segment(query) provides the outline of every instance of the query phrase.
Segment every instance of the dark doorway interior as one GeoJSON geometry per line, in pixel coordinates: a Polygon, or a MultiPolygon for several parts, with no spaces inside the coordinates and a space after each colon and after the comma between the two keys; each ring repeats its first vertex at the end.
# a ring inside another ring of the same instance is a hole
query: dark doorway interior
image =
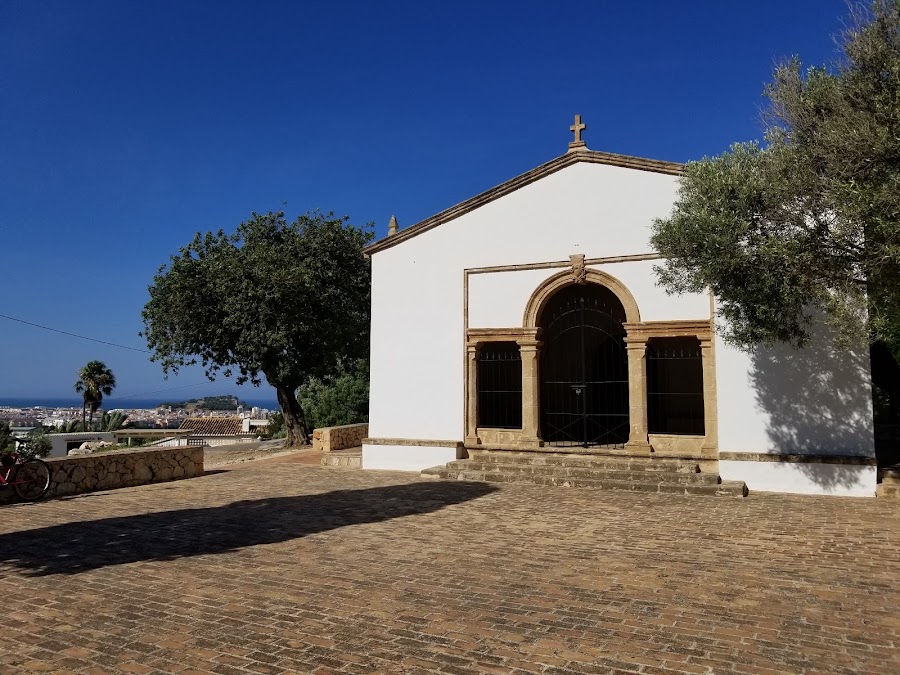
{"type": "Polygon", "coordinates": [[[541,390],[541,427],[543,440],[553,446],[623,446],[629,437],[628,364],[624,338],[625,312],[620,300],[608,289],[595,283],[566,286],[552,296],[542,310],[539,323],[542,328],[543,347],[540,364],[541,390]]]}
{"type": "Polygon", "coordinates": [[[704,413],[702,357],[700,342],[696,337],[675,337],[671,338],[654,338],[649,341],[647,351],[648,424],[650,433],[700,435],[705,434],[704,413]]]}

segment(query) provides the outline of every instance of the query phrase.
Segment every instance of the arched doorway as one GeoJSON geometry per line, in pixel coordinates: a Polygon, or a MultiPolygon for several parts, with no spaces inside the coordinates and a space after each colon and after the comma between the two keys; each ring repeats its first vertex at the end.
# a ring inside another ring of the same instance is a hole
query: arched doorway
{"type": "Polygon", "coordinates": [[[554,293],[545,303],[540,312],[538,323],[542,329],[543,347],[540,360],[541,431],[545,444],[561,446],[623,446],[629,438],[628,358],[624,341],[626,313],[622,303],[611,290],[599,284],[585,283],[568,285],[554,293]]]}

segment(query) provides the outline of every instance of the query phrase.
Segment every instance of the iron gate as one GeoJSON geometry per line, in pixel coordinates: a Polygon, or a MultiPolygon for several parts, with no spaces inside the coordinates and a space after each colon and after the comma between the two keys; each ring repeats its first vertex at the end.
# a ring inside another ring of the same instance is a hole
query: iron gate
{"type": "Polygon", "coordinates": [[[540,365],[541,387],[541,425],[543,439],[552,446],[622,446],[629,438],[628,364],[624,336],[625,311],[621,303],[609,289],[595,284],[566,286],[549,299],[541,315],[543,346],[540,365]]]}

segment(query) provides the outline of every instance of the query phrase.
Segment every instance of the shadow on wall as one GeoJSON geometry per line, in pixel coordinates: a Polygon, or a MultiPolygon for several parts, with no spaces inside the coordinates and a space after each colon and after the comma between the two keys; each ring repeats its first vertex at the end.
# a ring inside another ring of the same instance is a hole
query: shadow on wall
{"type": "Polygon", "coordinates": [[[152,560],[169,560],[192,556],[224,553],[250,546],[282,542],[350,525],[379,522],[400,517],[432,512],[490,494],[495,488],[485,483],[449,482],[428,482],[355,490],[344,490],[310,495],[241,501],[206,509],[186,509],[70,523],[37,529],[0,535],[0,564],[8,564],[27,571],[33,576],[56,574],[74,574],[113,565],[152,560]]]}
{"type": "MultiPolygon", "coordinates": [[[[830,333],[822,328],[808,347],[799,350],[783,344],[758,348],[752,359],[751,382],[755,389],[757,405],[769,418],[768,434],[772,451],[787,454],[847,455],[872,456],[874,451],[869,355],[867,350],[848,351],[837,348],[830,333]]],[[[791,466],[824,488],[851,487],[858,481],[858,472],[842,470],[836,465],[808,464],[798,463],[791,466]]]]}

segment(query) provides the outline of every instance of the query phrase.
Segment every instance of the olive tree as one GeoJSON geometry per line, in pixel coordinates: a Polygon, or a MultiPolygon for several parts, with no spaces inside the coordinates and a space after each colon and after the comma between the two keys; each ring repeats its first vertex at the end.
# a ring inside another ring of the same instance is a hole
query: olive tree
{"type": "Polygon", "coordinates": [[[670,292],[701,291],[710,287],[718,299],[718,311],[724,322],[726,339],[746,349],[760,343],[785,342],[801,346],[809,339],[812,316],[822,313],[848,339],[880,340],[900,356],[900,0],[875,0],[870,12],[859,10],[842,38],[843,58],[833,66],[804,69],[796,58],[778,67],[765,93],[770,103],[765,112],[765,142],[736,144],[722,155],[687,164],[682,178],[680,194],[671,217],[655,222],[652,245],[666,259],[657,269],[660,281],[670,292]]]}
{"type": "Polygon", "coordinates": [[[324,377],[345,360],[363,357],[368,352],[370,271],[361,249],[372,239],[370,226],[359,228],[332,214],[310,212],[289,223],[281,212],[253,215],[230,235],[223,231],[200,233],[160,268],[149,289],[150,297],[143,311],[146,340],[154,361],[160,362],[166,374],[199,361],[212,381],[220,373],[258,386],[264,378],[274,388],[284,417],[288,447],[305,443],[308,429],[303,410],[296,396],[297,388],[311,377],[324,377]]]}

